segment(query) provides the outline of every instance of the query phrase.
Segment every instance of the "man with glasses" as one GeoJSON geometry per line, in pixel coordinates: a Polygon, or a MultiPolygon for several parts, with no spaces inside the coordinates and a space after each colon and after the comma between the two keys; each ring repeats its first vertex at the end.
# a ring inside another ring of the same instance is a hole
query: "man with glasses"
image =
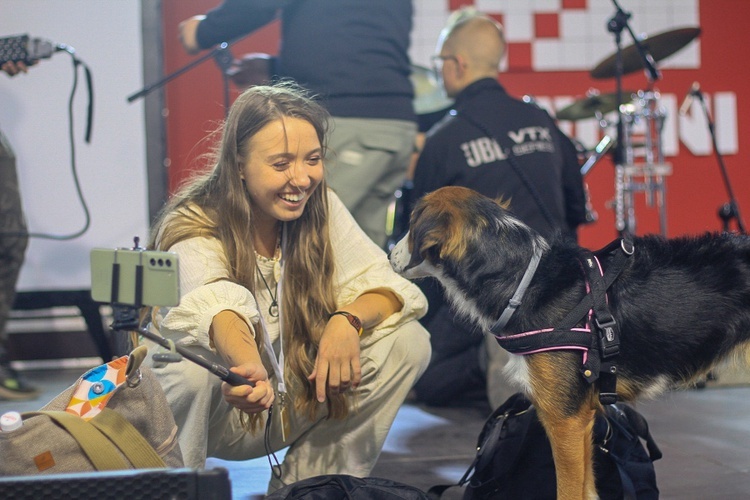
{"type": "MultiPolygon", "coordinates": [[[[577,153],[571,141],[562,134],[551,117],[535,105],[511,97],[498,81],[499,67],[506,50],[503,28],[490,18],[470,10],[456,12],[441,34],[437,54],[432,59],[433,67],[448,97],[455,98],[454,108],[427,133],[425,144],[414,171],[412,201],[445,185],[457,185],[471,188],[493,198],[508,200],[515,215],[546,237],[558,232],[575,239],[578,225],[585,221],[585,196],[577,153]]],[[[516,390],[504,380],[502,369],[508,356],[489,335],[485,344],[481,334],[454,317],[434,279],[420,284],[429,301],[429,313],[421,320],[432,336],[433,356],[430,366],[415,387],[416,399],[428,404],[441,405],[488,400],[495,408],[516,390]]]]}

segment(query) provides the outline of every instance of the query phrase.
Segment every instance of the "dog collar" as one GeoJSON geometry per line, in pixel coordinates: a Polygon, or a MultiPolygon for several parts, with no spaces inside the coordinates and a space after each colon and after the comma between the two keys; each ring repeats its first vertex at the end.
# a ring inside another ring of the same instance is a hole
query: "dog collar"
{"type": "Polygon", "coordinates": [[[535,245],[534,252],[520,283],[500,317],[490,328],[490,332],[495,335],[500,334],[510,320],[513,314],[521,304],[524,295],[536,271],[542,255],[542,250],[539,246],[535,245]]]}

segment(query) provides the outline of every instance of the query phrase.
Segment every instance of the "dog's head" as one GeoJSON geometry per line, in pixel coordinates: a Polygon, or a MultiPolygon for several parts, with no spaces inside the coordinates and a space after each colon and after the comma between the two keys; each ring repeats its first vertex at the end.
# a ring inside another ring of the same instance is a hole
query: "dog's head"
{"type": "Polygon", "coordinates": [[[467,260],[467,253],[474,259],[480,254],[494,254],[506,245],[504,252],[513,252],[521,246],[528,248],[536,235],[530,228],[511,215],[502,204],[468,188],[449,185],[424,196],[417,204],[411,215],[409,232],[391,251],[390,262],[395,271],[410,279],[428,276],[439,276],[446,265],[452,267],[467,260]]]}

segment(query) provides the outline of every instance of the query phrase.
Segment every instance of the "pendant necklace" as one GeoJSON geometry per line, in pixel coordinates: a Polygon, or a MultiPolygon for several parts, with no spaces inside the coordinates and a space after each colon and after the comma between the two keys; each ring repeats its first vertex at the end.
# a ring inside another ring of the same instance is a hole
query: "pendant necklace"
{"type": "MultiPolygon", "coordinates": [[[[271,298],[271,303],[268,309],[269,315],[277,319],[279,315],[278,292],[278,285],[275,289],[276,293],[274,294],[259,267],[255,268],[271,298]]],[[[279,227],[274,255],[274,258],[280,258],[281,244],[281,234],[282,228],[279,227]]],[[[261,257],[256,251],[256,255],[259,259],[261,257]]]]}
{"type": "Polygon", "coordinates": [[[268,310],[269,313],[272,317],[277,318],[279,314],[278,309],[278,289],[276,290],[276,294],[273,293],[265,278],[259,268],[256,268],[257,272],[270,295],[272,300],[268,310]]]}

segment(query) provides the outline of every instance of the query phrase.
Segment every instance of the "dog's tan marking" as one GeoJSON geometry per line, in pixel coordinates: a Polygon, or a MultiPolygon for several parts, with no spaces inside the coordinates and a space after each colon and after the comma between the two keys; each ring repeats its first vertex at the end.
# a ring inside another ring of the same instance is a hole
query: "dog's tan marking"
{"type": "Polygon", "coordinates": [[[413,234],[422,236],[417,243],[420,247],[416,248],[420,254],[431,247],[439,249],[438,257],[443,260],[449,259],[460,260],[465,254],[468,242],[478,237],[479,233],[486,228],[489,222],[471,213],[468,208],[474,195],[473,191],[463,188],[457,188],[446,191],[441,191],[438,195],[434,192],[425,196],[419,208],[419,215],[416,210],[412,220],[420,222],[423,226],[421,231],[418,226],[413,234]]]}
{"type": "Polygon", "coordinates": [[[559,395],[568,392],[568,387],[574,383],[578,374],[570,371],[565,357],[558,354],[541,353],[528,358],[533,401],[540,420],[549,438],[556,470],[558,499],[573,500],[596,498],[596,492],[593,466],[593,438],[592,434],[596,410],[598,402],[591,391],[583,401],[575,401],[561,402],[559,395]]]}

